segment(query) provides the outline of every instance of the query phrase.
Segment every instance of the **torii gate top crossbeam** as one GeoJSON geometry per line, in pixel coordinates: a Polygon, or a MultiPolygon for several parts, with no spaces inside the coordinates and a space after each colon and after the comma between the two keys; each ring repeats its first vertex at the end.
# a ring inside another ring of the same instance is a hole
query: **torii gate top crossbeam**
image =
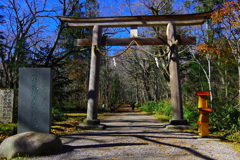
{"type": "Polygon", "coordinates": [[[168,15],[148,16],[128,16],[110,17],[106,17],[86,18],[80,18],[68,17],[60,16],[59,19],[63,22],[67,22],[68,27],[75,28],[91,28],[96,25],[98,25],[102,27],[126,27],[137,26],[141,27],[148,26],[157,26],[166,25],[171,22],[175,24],[176,25],[182,26],[193,25],[198,25],[204,23],[205,18],[210,16],[212,12],[205,12],[203,13],[192,14],[172,15],[168,15]]]}

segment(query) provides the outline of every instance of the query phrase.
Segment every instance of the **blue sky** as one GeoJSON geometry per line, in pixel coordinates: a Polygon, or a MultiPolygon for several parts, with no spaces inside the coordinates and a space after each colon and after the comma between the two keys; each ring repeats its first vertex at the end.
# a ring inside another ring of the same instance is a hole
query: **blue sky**
{"type": "MultiPolygon", "coordinates": [[[[98,0],[98,1],[100,5],[100,16],[104,17],[113,16],[131,16],[131,14],[125,0],[98,0]]],[[[135,9],[139,11],[138,14],[140,15],[144,15],[148,14],[148,12],[144,12],[142,7],[138,3],[142,0],[130,0],[131,4],[131,9],[135,9]]],[[[129,37],[129,34],[127,30],[129,30],[129,28],[123,28],[121,29],[126,31],[118,34],[114,35],[114,37],[121,38],[125,37],[129,37]]],[[[183,6],[183,0],[174,0],[177,2],[174,2],[174,6],[176,10],[180,9],[181,7],[178,6],[182,6],[183,6]],[[179,7],[177,9],[176,6],[177,6],[179,7]]],[[[117,52],[115,51],[126,47],[111,47],[111,50],[109,50],[109,54],[113,54],[117,52]]]]}
{"type": "MultiPolygon", "coordinates": [[[[128,7],[126,6],[125,1],[126,0],[98,0],[100,8],[100,15],[98,16],[129,16],[131,15],[128,7]]],[[[42,36],[49,37],[54,37],[56,33],[56,29],[57,25],[56,21],[53,21],[53,20],[49,18],[50,19],[44,19],[44,22],[41,23],[44,23],[47,27],[48,33],[46,33],[44,32],[42,36]]],[[[136,9],[140,12],[136,12],[140,15],[148,14],[147,13],[140,5],[136,5],[143,0],[130,0],[131,4],[131,9],[136,9]]],[[[54,7],[54,8],[59,7],[60,9],[61,5],[59,2],[59,0],[48,0],[48,2],[49,8],[54,7]]],[[[129,37],[128,31],[127,30],[124,32],[122,32],[116,35],[115,37],[129,37]]],[[[175,9],[181,9],[182,3],[183,0],[175,0],[174,4],[176,4],[173,6],[177,6],[179,7],[175,9]]],[[[7,5],[8,0],[2,0],[0,3],[7,5]]],[[[25,2],[22,0],[16,0],[16,2],[20,2],[20,4],[23,4],[25,2]]],[[[44,0],[37,0],[39,5],[40,3],[44,0]]],[[[22,9],[27,7],[23,5],[21,5],[22,9]]],[[[83,0],[80,0],[80,2],[83,2],[83,0]]],[[[55,20],[59,21],[56,19],[55,19],[55,20]]],[[[125,29],[124,27],[123,30],[125,29]]]]}
{"type": "MultiPolygon", "coordinates": [[[[127,6],[125,0],[98,0],[98,1],[100,5],[100,16],[129,16],[131,15],[127,6]]],[[[184,0],[175,0],[174,4],[174,8],[175,10],[182,9],[178,6],[182,6],[184,0]]],[[[132,3],[131,9],[137,9],[137,7],[136,7],[142,0],[130,0],[131,5],[132,3]]],[[[184,10],[180,10],[182,11],[184,10]]]]}

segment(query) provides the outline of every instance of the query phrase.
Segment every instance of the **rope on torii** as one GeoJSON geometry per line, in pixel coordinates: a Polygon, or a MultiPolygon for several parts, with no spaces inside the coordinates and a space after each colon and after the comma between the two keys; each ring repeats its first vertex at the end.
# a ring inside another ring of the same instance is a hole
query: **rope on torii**
{"type": "Polygon", "coordinates": [[[123,54],[133,45],[137,45],[141,50],[150,55],[157,58],[161,58],[167,55],[170,51],[170,50],[162,55],[157,55],[153,54],[145,49],[143,48],[145,47],[143,47],[136,42],[138,41],[132,40],[126,48],[125,50],[124,48],[124,50],[120,52],[115,55],[111,56],[109,56],[103,53],[103,51],[96,45],[93,46],[96,47],[96,48],[102,55],[106,57],[113,58],[117,57],[123,54]]]}

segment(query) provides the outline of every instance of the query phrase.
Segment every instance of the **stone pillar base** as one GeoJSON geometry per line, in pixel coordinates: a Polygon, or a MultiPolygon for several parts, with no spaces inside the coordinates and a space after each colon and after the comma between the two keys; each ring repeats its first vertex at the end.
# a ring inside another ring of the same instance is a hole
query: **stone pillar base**
{"type": "Polygon", "coordinates": [[[187,120],[182,119],[180,120],[170,120],[170,124],[166,126],[167,129],[171,129],[186,130],[190,130],[194,129],[194,126],[189,125],[187,121],[187,120]]]}
{"type": "Polygon", "coordinates": [[[99,125],[100,123],[100,119],[84,119],[84,124],[87,125],[99,125]]]}
{"type": "Polygon", "coordinates": [[[195,129],[195,127],[190,125],[166,125],[166,129],[170,129],[183,130],[191,130],[195,129]]]}
{"type": "Polygon", "coordinates": [[[78,125],[78,128],[85,130],[102,130],[106,128],[106,125],[102,124],[100,124],[100,120],[98,119],[85,119],[84,122],[84,124],[82,124],[78,125]]]}
{"type": "Polygon", "coordinates": [[[170,125],[188,125],[188,124],[187,120],[181,119],[179,120],[170,120],[170,125]]]}

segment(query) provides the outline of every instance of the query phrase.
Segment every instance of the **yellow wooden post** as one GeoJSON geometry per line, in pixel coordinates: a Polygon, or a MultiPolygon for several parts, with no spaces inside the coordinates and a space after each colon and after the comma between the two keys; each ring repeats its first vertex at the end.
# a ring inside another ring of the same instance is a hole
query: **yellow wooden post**
{"type": "Polygon", "coordinates": [[[208,91],[197,91],[196,94],[198,97],[198,108],[208,108],[208,100],[207,99],[210,94],[210,92],[208,91]]]}
{"type": "Polygon", "coordinates": [[[210,94],[210,92],[208,91],[197,91],[196,94],[198,97],[198,104],[199,118],[197,122],[198,126],[198,128],[199,136],[204,137],[208,137],[209,133],[209,113],[213,112],[212,111],[209,107],[208,109],[208,101],[207,99],[210,94]]]}

